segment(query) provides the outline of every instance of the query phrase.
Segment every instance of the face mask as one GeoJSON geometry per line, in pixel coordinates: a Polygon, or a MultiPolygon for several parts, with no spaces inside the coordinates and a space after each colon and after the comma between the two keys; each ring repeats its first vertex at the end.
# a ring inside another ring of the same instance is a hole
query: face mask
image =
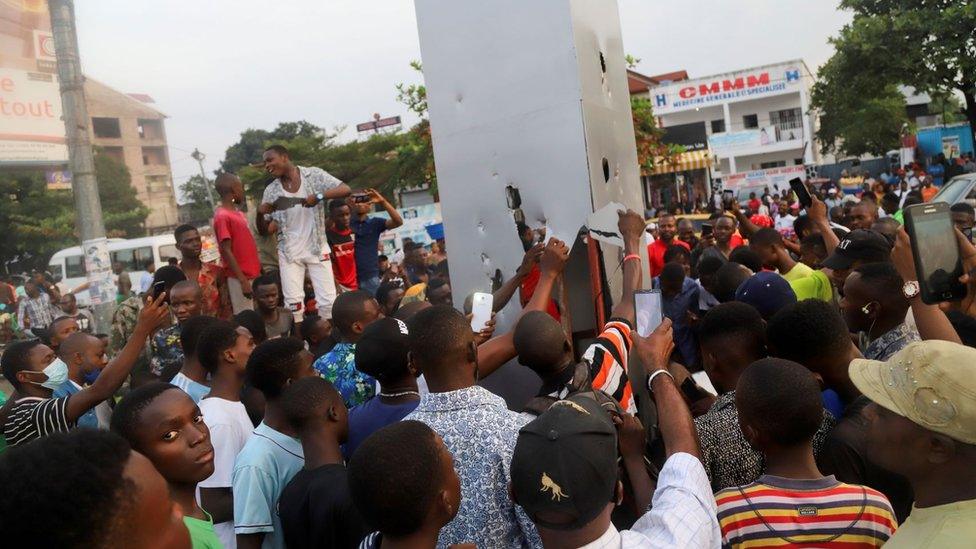
{"type": "Polygon", "coordinates": [[[48,379],[42,383],[30,382],[52,390],[56,389],[66,382],[68,378],[68,365],[59,358],[57,358],[47,366],[42,372],[46,375],[48,379]]]}

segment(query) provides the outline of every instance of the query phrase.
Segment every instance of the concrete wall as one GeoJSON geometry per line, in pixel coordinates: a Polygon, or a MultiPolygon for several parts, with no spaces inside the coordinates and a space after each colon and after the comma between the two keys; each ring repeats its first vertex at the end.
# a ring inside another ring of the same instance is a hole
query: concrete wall
{"type": "Polygon", "coordinates": [[[173,186],[164,121],[165,115],[137,100],[91,79],[85,79],[85,93],[89,116],[93,118],[114,118],[119,120],[120,138],[103,138],[91,135],[93,145],[107,149],[106,153],[118,160],[122,160],[129,170],[138,199],[151,210],[146,222],[147,234],[156,234],[168,232],[178,224],[178,213],[173,186]],[[145,130],[140,137],[141,122],[145,130]]]}

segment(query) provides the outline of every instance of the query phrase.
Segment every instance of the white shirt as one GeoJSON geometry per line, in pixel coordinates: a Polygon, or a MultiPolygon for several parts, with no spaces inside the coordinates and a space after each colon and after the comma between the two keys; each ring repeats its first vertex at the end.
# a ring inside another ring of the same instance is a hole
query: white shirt
{"type": "MultiPolygon", "coordinates": [[[[295,206],[282,211],[286,221],[284,230],[288,231],[285,240],[286,253],[288,257],[295,259],[304,259],[308,254],[307,250],[318,245],[315,241],[315,215],[318,209],[301,206],[295,206]]],[[[282,195],[288,197],[307,198],[307,195],[302,193],[301,186],[298,192],[290,193],[282,188],[282,195]]]]}
{"type": "Polygon", "coordinates": [[[784,216],[778,216],[775,220],[775,229],[779,232],[786,230],[792,230],[797,216],[790,215],[792,214],[788,214],[784,216]]]}
{"type": "Polygon", "coordinates": [[[705,471],[699,459],[685,453],[677,453],[668,458],[660,474],[650,510],[637,521],[630,530],[618,532],[612,524],[601,537],[578,549],[605,549],[658,548],[707,549],[720,547],[721,536],[714,497],[705,471]]]}
{"type": "MultiPolygon", "coordinates": [[[[210,435],[214,450],[214,471],[212,475],[198,484],[198,488],[231,488],[234,465],[238,454],[253,432],[254,428],[242,403],[215,397],[205,398],[199,402],[199,407],[204,416],[204,420],[210,430],[210,435]]],[[[214,524],[214,529],[225,548],[234,549],[236,545],[233,520],[214,524]]]]}

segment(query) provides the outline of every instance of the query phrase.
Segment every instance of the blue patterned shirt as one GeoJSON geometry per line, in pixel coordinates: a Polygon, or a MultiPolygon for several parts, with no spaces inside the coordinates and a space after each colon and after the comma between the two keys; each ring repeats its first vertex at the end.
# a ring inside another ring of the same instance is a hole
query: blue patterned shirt
{"type": "Polygon", "coordinates": [[[355,366],[355,344],[349,343],[338,343],[333,349],[316,360],[313,366],[320,375],[332,383],[342,396],[348,409],[365,402],[375,394],[375,379],[358,371],[355,366]]]}
{"type": "Polygon", "coordinates": [[[441,530],[437,546],[441,548],[465,542],[474,543],[480,549],[504,549],[542,546],[535,526],[521,508],[515,506],[508,494],[511,461],[519,429],[531,420],[508,410],[503,399],[478,386],[444,393],[430,393],[423,395],[417,409],[404,419],[424,422],[441,436],[454,458],[454,464],[461,481],[461,505],[456,517],[441,530]]]}
{"type": "Polygon", "coordinates": [[[865,349],[863,354],[864,358],[872,360],[885,361],[912,342],[920,341],[921,339],[916,330],[903,323],[870,342],[865,349]]]}

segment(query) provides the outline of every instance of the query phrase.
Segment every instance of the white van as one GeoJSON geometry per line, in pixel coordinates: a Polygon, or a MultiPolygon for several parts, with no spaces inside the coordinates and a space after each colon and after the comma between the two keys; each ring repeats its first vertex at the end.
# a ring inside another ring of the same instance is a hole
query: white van
{"type": "MultiPolygon", "coordinates": [[[[131,239],[122,239],[116,238],[108,239],[108,248],[112,263],[121,263],[129,276],[133,289],[138,288],[141,277],[147,272],[145,269],[147,262],[153,261],[157,269],[166,264],[168,259],[174,257],[178,259],[181,257],[172,234],[154,236],[131,239]]],[[[69,290],[79,286],[87,281],[84,257],[80,245],[56,251],[49,262],[48,269],[54,277],[62,283],[63,287],[69,290]]],[[[80,306],[89,306],[89,298],[87,290],[75,294],[80,306]]]]}

